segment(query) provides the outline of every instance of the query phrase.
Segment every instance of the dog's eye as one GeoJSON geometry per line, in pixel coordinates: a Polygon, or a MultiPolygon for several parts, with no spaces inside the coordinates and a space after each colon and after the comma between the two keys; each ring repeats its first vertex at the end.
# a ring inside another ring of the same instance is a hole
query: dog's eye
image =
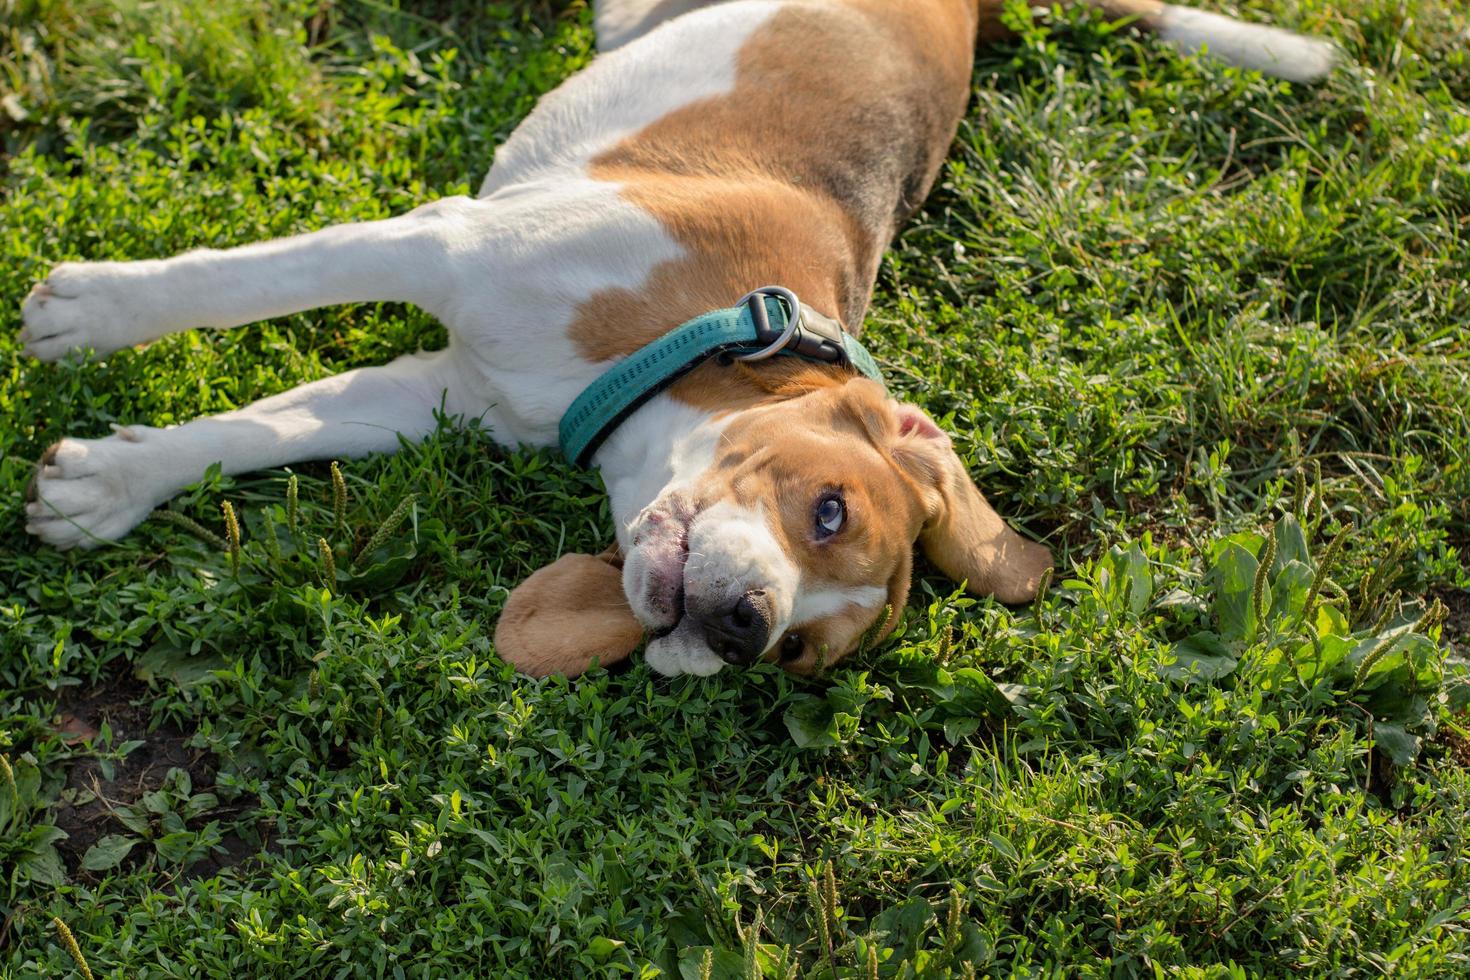
{"type": "Polygon", "coordinates": [[[794,632],[787,634],[781,642],[780,651],[780,658],[783,663],[793,661],[800,658],[804,651],[804,642],[800,635],[794,632]]]}
{"type": "Polygon", "coordinates": [[[816,534],[818,538],[825,538],[838,532],[844,524],[846,515],[844,501],[840,495],[833,494],[827,496],[818,504],[815,514],[816,534]]]}

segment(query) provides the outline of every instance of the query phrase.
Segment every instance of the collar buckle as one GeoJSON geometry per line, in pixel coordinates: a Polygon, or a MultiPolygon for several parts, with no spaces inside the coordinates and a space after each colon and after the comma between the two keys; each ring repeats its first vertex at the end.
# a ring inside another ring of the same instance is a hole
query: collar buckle
{"type": "Polygon", "coordinates": [[[746,294],[736,305],[748,305],[756,332],[756,340],[766,346],[752,353],[734,356],[736,360],[753,362],[764,360],[786,351],[826,363],[848,363],[848,357],[843,328],[838,322],[821,315],[802,304],[794,292],[782,286],[765,286],[746,294]],[[765,300],[769,296],[775,298],[788,310],[785,328],[779,331],[772,326],[765,300]]]}

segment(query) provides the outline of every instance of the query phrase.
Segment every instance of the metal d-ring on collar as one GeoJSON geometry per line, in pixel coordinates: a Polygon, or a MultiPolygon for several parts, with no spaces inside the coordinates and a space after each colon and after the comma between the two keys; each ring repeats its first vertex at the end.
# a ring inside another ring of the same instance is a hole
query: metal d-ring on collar
{"type": "Polygon", "coordinates": [[[782,286],[772,285],[758,288],[746,294],[735,304],[737,308],[748,305],[759,337],[764,337],[771,332],[768,313],[763,298],[768,295],[776,297],[784,302],[788,310],[787,323],[784,330],[778,338],[759,351],[733,357],[737,361],[752,362],[766,360],[784,351],[802,325],[803,315],[801,303],[794,292],[782,286]]]}

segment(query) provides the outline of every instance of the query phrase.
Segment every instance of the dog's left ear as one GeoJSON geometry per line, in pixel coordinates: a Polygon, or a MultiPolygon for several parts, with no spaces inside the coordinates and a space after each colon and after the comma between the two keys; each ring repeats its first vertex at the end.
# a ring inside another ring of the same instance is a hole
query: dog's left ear
{"type": "Polygon", "coordinates": [[[574,678],[597,664],[605,667],[629,657],[643,639],[643,628],[629,608],[621,583],[621,556],[615,547],[599,556],[568,554],[533,574],[512,592],[497,623],[494,640],[498,655],[526,674],[537,677],[559,674],[574,678]]]}
{"type": "Polygon", "coordinates": [[[993,596],[1006,603],[1019,603],[1035,598],[1043,573],[1054,565],[1049,548],[1026,539],[1008,527],[975,486],[947,435],[924,412],[913,406],[890,401],[897,422],[892,455],[919,485],[926,517],[918,539],[928,558],[951,579],[966,582],[968,592],[993,596]]]}

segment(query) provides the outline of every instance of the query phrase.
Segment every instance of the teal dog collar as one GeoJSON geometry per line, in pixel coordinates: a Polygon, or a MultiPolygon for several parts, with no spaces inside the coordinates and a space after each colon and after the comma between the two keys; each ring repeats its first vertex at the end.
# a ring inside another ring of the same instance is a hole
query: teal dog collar
{"type": "Polygon", "coordinates": [[[754,290],[733,307],[710,312],[689,321],[615,364],[579,395],[559,421],[559,442],[566,457],[578,465],[586,465],[603,440],[637,408],[712,355],[723,354],[738,360],[757,361],[779,355],[798,356],[814,361],[847,365],[882,384],[881,371],[869,352],[836,322],[802,305],[793,292],[777,285],[754,290]]]}

